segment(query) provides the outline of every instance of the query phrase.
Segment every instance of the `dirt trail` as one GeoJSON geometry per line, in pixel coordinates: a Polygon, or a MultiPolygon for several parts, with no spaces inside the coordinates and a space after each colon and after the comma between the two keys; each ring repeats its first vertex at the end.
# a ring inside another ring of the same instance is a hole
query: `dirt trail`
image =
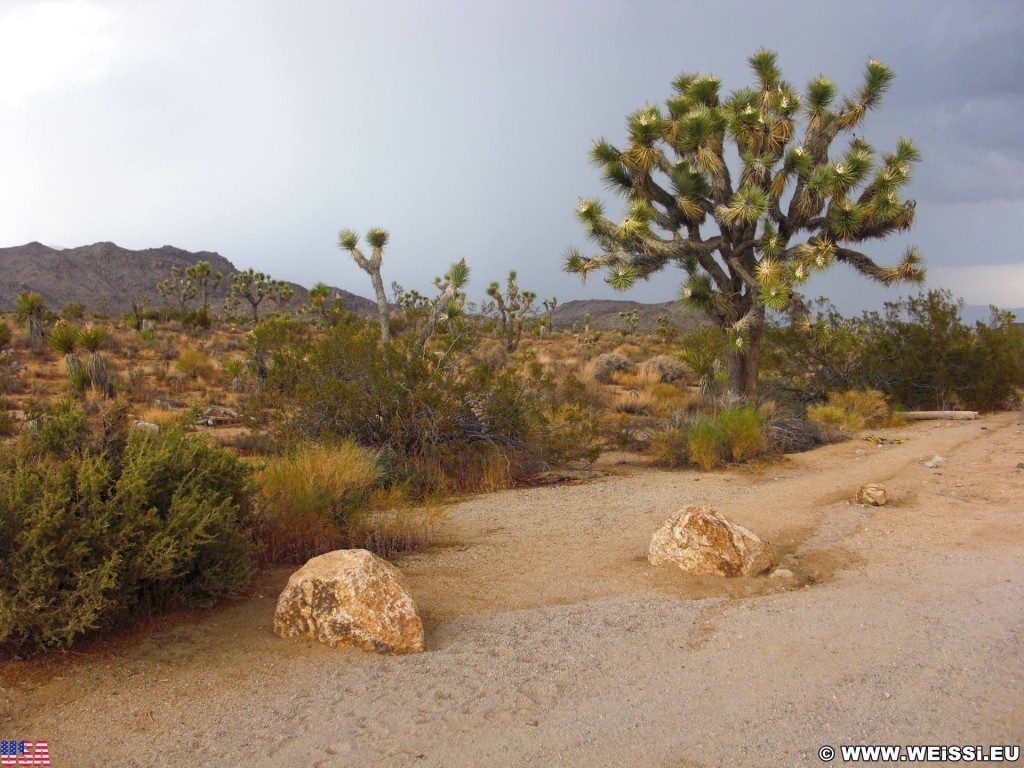
{"type": "Polygon", "coordinates": [[[818,746],[861,743],[1020,744],[1024,737],[1024,468],[1024,431],[1014,413],[971,422],[920,424],[881,433],[907,442],[879,447],[858,439],[757,468],[705,474],[613,466],[614,476],[580,485],[517,490],[474,498],[452,508],[447,524],[454,545],[400,561],[427,628],[428,654],[390,658],[274,638],[270,629],[273,604],[288,572],[267,573],[253,599],[130,639],[100,643],[69,659],[4,665],[0,702],[5,738],[48,739],[54,765],[211,766],[786,766],[819,765],[818,746]],[[649,534],[672,511],[692,502],[711,506],[774,542],[799,583],[788,589],[776,579],[699,579],[645,563],[649,534]],[[851,499],[865,481],[886,484],[893,501],[885,508],[863,508],[851,499]],[[937,453],[947,459],[937,470],[922,465],[937,453]]]}

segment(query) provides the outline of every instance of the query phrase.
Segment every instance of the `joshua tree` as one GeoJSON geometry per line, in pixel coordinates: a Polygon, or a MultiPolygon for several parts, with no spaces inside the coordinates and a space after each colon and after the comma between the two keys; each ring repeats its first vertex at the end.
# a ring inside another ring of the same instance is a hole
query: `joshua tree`
{"type": "Polygon", "coordinates": [[[191,272],[191,267],[183,271],[176,266],[171,268],[169,277],[156,285],[157,290],[167,303],[175,302],[183,315],[187,308],[187,303],[196,296],[197,288],[194,282],[194,276],[191,272]]]}
{"type": "Polygon", "coordinates": [[[589,257],[572,248],[566,256],[565,270],[584,275],[598,268],[606,271],[609,284],[623,290],[674,263],[689,275],[683,289],[683,300],[704,311],[724,333],[728,346],[729,390],[755,400],[766,308],[781,310],[791,305],[795,287],[837,261],[884,285],[924,279],[917,249],[908,249],[897,267],[880,266],[859,249],[862,244],[912,227],[915,203],[899,196],[919,155],[911,141],[903,138],[877,162],[873,148],[852,132],[879,103],[894,75],[883,63],[868,61],[862,86],[836,106],[836,85],[823,76],[810,81],[803,98],[781,77],[774,52],[762,50],[748,59],[757,83],[721,98],[719,78],[685,73],[678,78],[664,110],[651,104],[628,116],[629,145],[621,150],[601,138],[590,153],[609,186],[629,200],[628,216],[618,225],[607,219],[598,200],[581,200],[577,213],[601,252],[589,257]],[[734,145],[742,164],[735,178],[726,160],[726,143],[734,145]],[[840,134],[850,134],[848,145],[833,156],[829,153],[840,134]]]}
{"type": "Polygon", "coordinates": [[[547,333],[553,333],[554,329],[553,316],[558,304],[557,296],[552,298],[543,300],[542,303],[545,309],[546,323],[547,333]]]}
{"type": "Polygon", "coordinates": [[[259,306],[263,300],[277,291],[277,281],[272,280],[269,276],[262,272],[256,272],[251,268],[244,272],[238,272],[231,276],[231,295],[235,300],[244,299],[249,303],[252,312],[254,324],[259,322],[259,306]]]}
{"type": "Polygon", "coordinates": [[[520,342],[525,321],[530,314],[533,303],[536,298],[536,294],[529,291],[520,291],[517,281],[517,275],[515,271],[510,271],[507,281],[506,291],[503,295],[498,282],[492,282],[487,290],[487,294],[494,302],[497,311],[500,328],[500,334],[505,345],[506,353],[511,354],[517,350],[520,342]]]}
{"type": "Polygon", "coordinates": [[[209,294],[217,289],[223,278],[223,273],[219,271],[213,272],[209,262],[201,261],[187,268],[186,277],[195,283],[198,288],[201,298],[201,311],[204,318],[209,316],[209,294]],[[212,278],[212,286],[210,283],[212,278]]]}
{"type": "Polygon", "coordinates": [[[435,284],[439,291],[438,297],[430,304],[425,324],[421,329],[418,337],[416,349],[422,353],[437,324],[442,321],[449,323],[461,314],[465,301],[465,295],[461,290],[469,279],[470,270],[463,259],[457,263],[453,264],[443,278],[435,278],[435,284]]]}
{"type": "Polygon", "coordinates": [[[388,318],[388,305],[381,273],[383,250],[389,239],[389,233],[381,228],[371,228],[367,234],[367,241],[372,249],[369,259],[358,248],[359,237],[353,230],[347,229],[342,230],[339,235],[339,246],[343,249],[349,251],[357,265],[369,275],[375,291],[377,301],[382,345],[387,344],[390,338],[390,332],[388,318]]]}
{"type": "Polygon", "coordinates": [[[272,283],[268,298],[273,302],[279,311],[290,302],[294,295],[294,290],[284,280],[274,280],[272,283]]]}
{"type": "Polygon", "coordinates": [[[44,301],[41,295],[37,292],[21,291],[15,299],[16,318],[26,324],[26,330],[29,338],[43,338],[45,334],[43,322],[46,311],[44,301]]]}

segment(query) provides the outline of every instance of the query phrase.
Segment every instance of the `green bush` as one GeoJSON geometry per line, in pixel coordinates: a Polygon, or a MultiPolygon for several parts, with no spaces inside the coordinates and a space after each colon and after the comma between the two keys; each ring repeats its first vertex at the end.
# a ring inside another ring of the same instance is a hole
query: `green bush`
{"type": "Polygon", "coordinates": [[[347,439],[379,452],[390,483],[403,484],[413,497],[503,487],[536,464],[591,455],[596,433],[583,405],[569,401],[539,365],[472,360],[469,354],[476,340],[471,328],[453,328],[443,339],[441,351],[420,350],[413,338],[401,337],[382,347],[372,325],[352,316],[311,340],[305,325],[283,320],[257,329],[252,336],[254,368],[264,381],[257,399],[288,443],[337,443],[347,439]]]}
{"type": "Polygon", "coordinates": [[[11,343],[12,333],[10,328],[4,321],[0,320],[0,351],[6,347],[11,343]]]}
{"type": "Polygon", "coordinates": [[[687,431],[687,448],[690,461],[707,470],[733,462],[739,462],[764,453],[768,447],[762,427],[763,416],[757,409],[747,406],[735,408],[728,408],[707,416],[692,424],[687,431]]]}
{"type": "Polygon", "coordinates": [[[1018,388],[1024,386],[1024,330],[1014,324],[1013,314],[993,308],[991,321],[970,327],[961,321],[960,305],[948,291],[933,291],[886,304],[883,313],[865,313],[859,318],[845,318],[826,302],[820,300],[814,316],[806,326],[770,329],[763,370],[774,377],[779,390],[802,393],[806,402],[823,401],[832,392],[869,389],[879,390],[894,403],[908,409],[946,409],[959,407],[978,410],[994,410],[1015,406],[1018,388]]]}
{"type": "Polygon", "coordinates": [[[124,404],[109,405],[97,424],[89,424],[81,412],[65,403],[55,410],[37,415],[37,428],[22,432],[14,449],[0,453],[0,643],[8,646],[69,647],[78,637],[172,607],[205,604],[242,589],[251,578],[254,549],[248,468],[232,454],[172,427],[155,434],[129,428],[124,404]]]}

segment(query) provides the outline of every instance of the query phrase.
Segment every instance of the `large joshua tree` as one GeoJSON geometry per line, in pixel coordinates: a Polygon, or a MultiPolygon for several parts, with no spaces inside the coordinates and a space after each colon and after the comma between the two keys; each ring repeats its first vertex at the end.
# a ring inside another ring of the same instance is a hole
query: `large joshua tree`
{"type": "Polygon", "coordinates": [[[719,78],[685,73],[677,78],[664,110],[651,104],[628,116],[628,147],[620,149],[601,138],[590,153],[609,187],[628,199],[628,215],[619,225],[606,218],[602,204],[589,198],[580,202],[577,213],[601,252],[589,257],[572,248],[566,256],[565,270],[585,276],[595,269],[605,270],[609,284],[622,291],[673,263],[688,273],[681,296],[689,305],[703,310],[726,336],[730,391],[756,400],[759,359],[767,309],[790,309],[796,287],[837,261],[884,285],[924,279],[917,249],[909,248],[898,266],[881,266],[861,250],[865,243],[912,227],[915,203],[899,196],[919,155],[911,140],[899,138],[894,152],[876,157],[873,148],[854,133],[888,88],[895,75],[879,61],[868,61],[862,85],[836,105],[836,84],[821,75],[809,83],[803,98],[782,78],[774,51],[760,50],[748,59],[757,83],[721,98],[719,78]],[[832,147],[841,134],[850,136],[844,149],[832,147]]]}

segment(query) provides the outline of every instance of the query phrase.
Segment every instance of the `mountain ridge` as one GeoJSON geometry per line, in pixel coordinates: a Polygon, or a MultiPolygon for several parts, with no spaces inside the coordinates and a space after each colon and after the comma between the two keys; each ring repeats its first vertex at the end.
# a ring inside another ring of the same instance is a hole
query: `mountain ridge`
{"type": "MultiPolygon", "coordinates": [[[[242,271],[220,253],[208,251],[192,252],[169,245],[137,250],[123,248],[108,240],[74,248],[56,249],[34,241],[21,246],[0,248],[0,310],[10,311],[19,292],[27,290],[39,292],[50,309],[58,311],[69,303],[81,303],[91,312],[118,313],[128,311],[132,303],[145,294],[158,304],[157,283],[167,278],[173,266],[182,270],[200,261],[208,261],[214,272],[223,272],[224,278],[217,289],[211,292],[211,302],[215,304],[223,301],[230,292],[230,276],[242,271]]],[[[332,291],[343,298],[345,307],[362,315],[376,312],[375,302],[341,288],[332,287],[332,291]]],[[[307,287],[287,282],[295,292],[293,304],[304,303],[308,294],[307,287]]]]}

